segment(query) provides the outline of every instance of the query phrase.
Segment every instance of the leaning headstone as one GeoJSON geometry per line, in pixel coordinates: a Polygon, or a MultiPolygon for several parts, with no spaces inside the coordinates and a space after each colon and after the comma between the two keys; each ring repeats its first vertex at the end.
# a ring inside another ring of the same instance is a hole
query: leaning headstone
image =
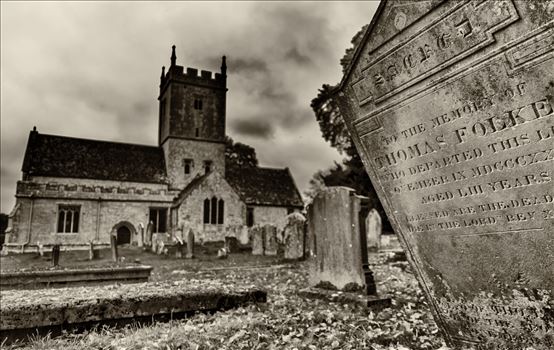
{"type": "Polygon", "coordinates": [[[377,252],[380,248],[380,242],[382,231],[382,223],[381,218],[377,210],[374,208],[369,211],[366,220],[367,244],[369,251],[377,252]]]}
{"type": "Polygon", "coordinates": [[[189,229],[186,235],[186,253],[185,258],[190,259],[194,258],[194,248],[195,240],[194,231],[191,229],[189,229]]]}
{"type": "Polygon", "coordinates": [[[286,219],[286,224],[284,228],[283,238],[284,242],[284,258],[293,260],[302,258],[304,254],[305,228],[305,223],[306,219],[303,215],[297,212],[295,212],[288,215],[286,219]]]}
{"type": "Polygon", "coordinates": [[[436,321],[448,344],[456,348],[467,346],[482,349],[553,349],[554,325],[552,318],[554,291],[553,269],[554,263],[553,159],[554,119],[554,1],[499,0],[495,1],[471,1],[414,1],[410,2],[382,1],[375,17],[365,32],[336,94],[340,111],[388,217],[426,296],[436,321]]]}
{"type": "Polygon", "coordinates": [[[251,235],[252,253],[254,255],[263,255],[264,253],[264,233],[263,228],[257,225],[255,226],[250,228],[251,235]]]}
{"type": "Polygon", "coordinates": [[[60,250],[60,246],[59,244],[55,244],[52,249],[52,263],[53,267],[57,267],[59,263],[60,250]]]}
{"type": "Polygon", "coordinates": [[[310,264],[309,279],[311,285],[322,286],[328,285],[341,290],[347,285],[351,286],[356,285],[361,287],[365,285],[362,263],[360,232],[359,227],[359,200],[352,189],[344,187],[329,187],[318,193],[312,203],[312,223],[316,236],[316,253],[310,264]]]}
{"type": "Polygon", "coordinates": [[[278,252],[277,229],[274,225],[268,224],[263,226],[264,235],[263,233],[264,239],[264,255],[271,256],[275,256],[278,252]]]}

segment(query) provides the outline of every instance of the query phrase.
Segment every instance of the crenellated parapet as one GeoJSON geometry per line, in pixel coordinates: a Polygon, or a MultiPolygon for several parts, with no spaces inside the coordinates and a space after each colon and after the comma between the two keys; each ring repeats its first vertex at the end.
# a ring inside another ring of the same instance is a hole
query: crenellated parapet
{"type": "Polygon", "coordinates": [[[194,85],[213,88],[217,88],[226,90],[227,71],[226,60],[225,56],[222,57],[221,73],[214,73],[210,71],[197,69],[188,67],[187,67],[185,71],[184,67],[176,64],[175,46],[172,47],[171,65],[166,74],[165,67],[162,67],[162,73],[160,79],[160,97],[171,82],[175,82],[190,85],[194,85]]]}
{"type": "Polygon", "coordinates": [[[30,181],[17,181],[16,197],[21,198],[27,197],[40,198],[88,199],[116,200],[159,201],[167,202],[172,200],[178,192],[164,188],[129,186],[124,187],[107,185],[95,184],[86,185],[82,184],[62,184],[54,182],[41,183],[30,181]]]}

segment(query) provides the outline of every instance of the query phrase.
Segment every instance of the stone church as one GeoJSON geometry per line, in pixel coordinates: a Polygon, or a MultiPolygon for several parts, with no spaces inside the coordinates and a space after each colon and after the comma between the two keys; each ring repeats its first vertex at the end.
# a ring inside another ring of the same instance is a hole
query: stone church
{"type": "Polygon", "coordinates": [[[22,178],[17,184],[15,207],[10,214],[5,245],[8,251],[36,251],[37,245],[63,244],[64,249],[77,249],[86,247],[91,241],[101,245],[110,243],[110,234],[116,234],[118,243],[143,245],[146,231],[164,234],[169,241],[185,221],[193,229],[198,242],[220,241],[252,225],[270,223],[282,227],[286,214],[303,208],[302,199],[288,168],[282,169],[230,166],[225,159],[227,71],[225,55],[222,59],[220,74],[188,68],[176,64],[175,46],[173,46],[170,69],[162,68],[159,95],[158,145],[154,146],[75,138],[39,133],[35,128],[30,132],[22,168],[22,178]]]}

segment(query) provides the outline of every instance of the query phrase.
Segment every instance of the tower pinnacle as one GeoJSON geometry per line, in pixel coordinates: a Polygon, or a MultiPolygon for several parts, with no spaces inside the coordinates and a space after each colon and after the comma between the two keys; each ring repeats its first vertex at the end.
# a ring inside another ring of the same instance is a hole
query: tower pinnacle
{"type": "Polygon", "coordinates": [[[177,46],[173,45],[172,48],[171,62],[171,66],[175,66],[176,64],[176,55],[175,51],[176,47],[177,46]]]}
{"type": "Polygon", "coordinates": [[[226,56],[222,56],[221,73],[224,76],[226,76],[227,69],[226,60],[226,56]]]}

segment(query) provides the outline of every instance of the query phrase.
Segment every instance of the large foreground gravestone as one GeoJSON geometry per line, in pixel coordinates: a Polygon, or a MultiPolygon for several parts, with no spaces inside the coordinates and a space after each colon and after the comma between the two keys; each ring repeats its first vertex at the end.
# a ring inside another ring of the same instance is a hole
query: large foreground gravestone
{"type": "Polygon", "coordinates": [[[553,0],[529,1],[506,0],[432,1],[416,2],[383,1],[365,34],[341,83],[337,98],[342,114],[395,231],[399,234],[408,257],[427,296],[436,320],[449,343],[457,346],[468,345],[480,348],[520,349],[530,347],[537,349],[554,349],[554,181],[554,4],[553,0]]]}

